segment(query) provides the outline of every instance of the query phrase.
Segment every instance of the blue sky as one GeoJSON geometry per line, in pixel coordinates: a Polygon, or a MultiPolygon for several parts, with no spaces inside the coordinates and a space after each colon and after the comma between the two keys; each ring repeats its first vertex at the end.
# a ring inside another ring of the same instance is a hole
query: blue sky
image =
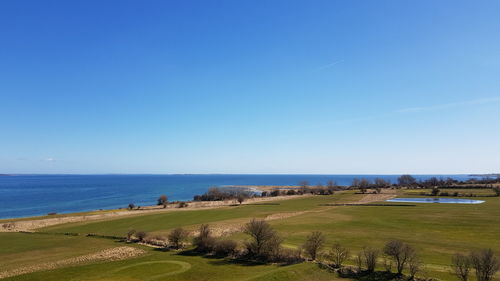
{"type": "Polygon", "coordinates": [[[382,173],[386,174],[411,173],[419,174],[500,172],[500,32],[500,1],[255,1],[48,1],[1,1],[0,9],[0,173],[326,173],[331,174],[382,173]]]}

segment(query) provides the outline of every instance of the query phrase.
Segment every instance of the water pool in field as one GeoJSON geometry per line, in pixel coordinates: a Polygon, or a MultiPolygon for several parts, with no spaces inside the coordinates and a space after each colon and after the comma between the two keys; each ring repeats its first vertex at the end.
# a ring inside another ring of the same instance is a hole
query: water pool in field
{"type": "Polygon", "coordinates": [[[392,199],[386,200],[386,202],[392,202],[419,203],[442,203],[461,204],[480,204],[486,202],[482,200],[461,199],[453,198],[394,198],[392,199]]]}

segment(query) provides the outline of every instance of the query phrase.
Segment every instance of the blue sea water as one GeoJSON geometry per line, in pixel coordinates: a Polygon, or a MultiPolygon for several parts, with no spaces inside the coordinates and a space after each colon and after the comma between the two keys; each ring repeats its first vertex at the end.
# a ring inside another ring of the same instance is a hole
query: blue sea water
{"type": "Polygon", "coordinates": [[[420,203],[436,203],[455,204],[480,204],[485,202],[486,201],[482,200],[460,199],[454,198],[395,198],[391,199],[385,201],[387,202],[393,202],[420,203]]]}
{"type": "MultiPolygon", "coordinates": [[[[398,175],[221,175],[215,174],[213,175],[22,175],[0,176],[0,218],[8,218],[44,215],[51,212],[62,213],[86,211],[126,207],[130,203],[137,205],[153,205],[160,194],[166,194],[170,200],[191,200],[194,195],[204,193],[210,186],[244,185],[296,185],[301,181],[307,181],[311,184],[325,183],[331,179],[341,185],[349,185],[354,178],[363,178],[372,179],[380,177],[392,182],[396,182],[398,175]]],[[[470,177],[466,175],[439,175],[443,178],[450,177],[460,180],[465,180],[470,177]]],[[[428,179],[431,175],[417,175],[417,179],[428,179]]]]}

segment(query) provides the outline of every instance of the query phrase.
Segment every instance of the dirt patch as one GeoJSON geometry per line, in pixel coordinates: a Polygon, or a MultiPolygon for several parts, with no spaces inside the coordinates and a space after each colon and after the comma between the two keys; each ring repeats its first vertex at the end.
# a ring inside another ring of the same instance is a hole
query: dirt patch
{"type": "Polygon", "coordinates": [[[43,263],[31,266],[28,266],[6,271],[0,272],[0,279],[29,273],[60,268],[95,261],[113,261],[126,259],[141,255],[145,253],[145,251],[134,247],[123,246],[104,250],[94,253],[77,257],[51,262],[43,263]]]}

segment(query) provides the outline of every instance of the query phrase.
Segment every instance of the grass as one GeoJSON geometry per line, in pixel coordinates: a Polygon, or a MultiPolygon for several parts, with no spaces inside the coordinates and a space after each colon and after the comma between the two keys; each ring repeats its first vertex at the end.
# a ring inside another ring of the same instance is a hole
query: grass
{"type": "MultiPolygon", "coordinates": [[[[353,255],[366,246],[381,248],[386,241],[396,238],[408,242],[417,249],[425,265],[425,275],[446,280],[456,280],[449,272],[448,266],[452,254],[456,252],[467,252],[474,249],[490,247],[500,254],[500,225],[497,220],[500,215],[500,197],[487,197],[485,203],[476,205],[460,204],[418,204],[414,207],[352,206],[319,206],[323,204],[351,201],[364,197],[350,192],[331,196],[316,196],[297,199],[278,201],[279,205],[246,205],[207,210],[190,210],[152,214],[94,222],[82,222],[49,227],[43,230],[49,232],[73,232],[123,236],[131,228],[150,232],[163,233],[180,226],[193,230],[203,223],[222,225],[241,224],[255,217],[262,218],[272,214],[298,212],[297,215],[269,221],[284,238],[286,247],[299,247],[311,231],[323,231],[327,240],[326,251],[336,240],[350,248],[353,255]]],[[[171,252],[162,252],[148,249],[148,255],[128,260],[85,265],[23,275],[5,280],[229,280],[337,280],[336,275],[318,268],[315,264],[307,263],[289,266],[239,264],[227,260],[181,255],[171,252]]],[[[56,260],[66,256],[73,256],[116,245],[112,240],[82,237],[72,237],[57,235],[0,234],[0,268],[15,265],[7,260],[17,254],[17,265],[34,263],[46,256],[56,260]],[[31,258],[33,251],[39,251],[39,258],[31,258]],[[9,249],[10,241],[15,241],[9,249]]],[[[230,236],[241,241],[247,237],[239,232],[230,236]]]]}

